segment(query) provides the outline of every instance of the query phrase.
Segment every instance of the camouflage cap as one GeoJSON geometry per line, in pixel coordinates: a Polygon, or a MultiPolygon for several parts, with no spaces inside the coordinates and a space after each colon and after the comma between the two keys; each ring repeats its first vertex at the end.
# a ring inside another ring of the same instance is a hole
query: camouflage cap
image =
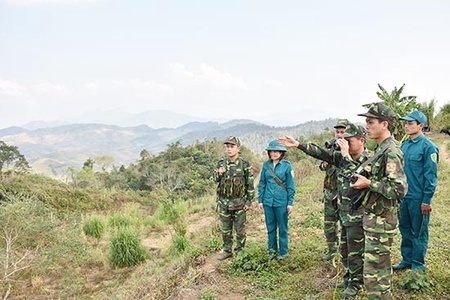
{"type": "Polygon", "coordinates": [[[393,123],[397,117],[394,111],[388,106],[381,102],[376,102],[378,103],[374,103],[370,104],[369,109],[367,113],[358,114],[358,116],[362,116],[384,120],[390,122],[388,123],[393,123]]]}
{"type": "Polygon", "coordinates": [[[333,127],[336,128],[346,128],[349,123],[350,122],[346,119],[339,119],[335,126],[333,127]]]}
{"type": "Polygon", "coordinates": [[[343,135],[344,138],[352,137],[356,136],[357,137],[365,137],[365,129],[363,126],[354,124],[353,123],[349,123],[346,128],[343,135]]]}
{"type": "Polygon", "coordinates": [[[234,136],[229,136],[224,142],[224,144],[231,144],[235,145],[239,147],[241,146],[241,142],[239,138],[234,136]]]}

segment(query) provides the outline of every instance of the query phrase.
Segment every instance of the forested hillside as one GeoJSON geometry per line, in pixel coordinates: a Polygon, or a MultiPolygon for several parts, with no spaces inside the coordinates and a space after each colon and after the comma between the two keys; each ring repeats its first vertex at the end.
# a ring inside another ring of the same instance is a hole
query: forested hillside
{"type": "Polygon", "coordinates": [[[94,168],[105,168],[110,169],[126,166],[139,160],[141,151],[155,155],[167,149],[169,144],[181,143],[184,147],[199,142],[218,140],[223,140],[229,135],[235,135],[240,137],[246,147],[260,155],[269,141],[281,135],[287,134],[297,137],[307,137],[313,134],[317,134],[333,127],[337,119],[328,119],[321,121],[314,121],[290,127],[272,127],[249,120],[235,120],[224,123],[212,122],[193,122],[174,128],[164,128],[154,129],[146,125],[131,127],[124,127],[101,124],[75,124],[46,128],[27,130],[15,127],[0,130],[0,140],[18,147],[20,151],[26,158],[35,173],[42,174],[66,181],[70,173],[68,168],[81,169],[84,163],[89,159],[95,161],[94,168]]]}
{"type": "MultiPolygon", "coordinates": [[[[342,269],[339,258],[325,263],[319,259],[325,251],[322,224],[322,187],[323,173],[318,170],[317,162],[295,149],[289,150],[287,157],[295,165],[297,192],[293,213],[290,217],[290,254],[284,261],[269,260],[266,254],[266,234],[263,215],[255,203],[248,217],[248,244],[239,257],[223,262],[214,259],[221,249],[221,240],[215,206],[215,186],[211,179],[211,172],[224,150],[222,142],[212,141],[186,146],[176,142],[157,155],[146,152],[133,164],[109,171],[95,171],[89,162],[80,170],[73,170],[69,185],[43,176],[2,171],[0,185],[0,224],[1,228],[0,257],[2,264],[0,295],[5,299],[284,299],[340,299],[343,290],[335,286],[341,281],[342,269]]],[[[394,277],[394,292],[396,299],[447,299],[450,292],[450,234],[447,227],[450,210],[447,204],[450,184],[448,158],[448,140],[444,134],[434,134],[430,137],[440,146],[439,185],[433,203],[429,248],[426,274],[417,274],[410,272],[396,273],[394,277]]],[[[261,163],[267,158],[243,147],[241,155],[252,163],[255,175],[259,173],[261,163]]],[[[399,233],[393,245],[393,261],[399,260],[399,233]]],[[[314,141],[322,143],[329,135],[313,136],[314,141]]],[[[366,299],[364,293],[354,299],[366,299]]]]}

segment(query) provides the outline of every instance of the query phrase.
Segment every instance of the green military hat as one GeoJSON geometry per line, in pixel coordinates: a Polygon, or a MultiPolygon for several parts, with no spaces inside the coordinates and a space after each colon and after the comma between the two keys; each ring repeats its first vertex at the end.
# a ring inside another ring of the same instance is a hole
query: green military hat
{"type": "Polygon", "coordinates": [[[239,138],[234,136],[229,136],[224,142],[224,144],[232,144],[237,146],[238,147],[242,146],[241,145],[241,142],[239,138]]]}
{"type": "Polygon", "coordinates": [[[363,116],[373,118],[375,118],[387,121],[392,124],[395,120],[397,116],[396,115],[394,111],[388,106],[381,102],[376,102],[378,103],[373,103],[369,105],[369,109],[367,113],[358,114],[358,116],[363,116]]]}
{"type": "Polygon", "coordinates": [[[420,124],[427,125],[427,118],[425,114],[420,111],[416,110],[409,114],[405,117],[400,118],[400,120],[411,121],[416,121],[420,124]]]}
{"type": "Polygon", "coordinates": [[[285,152],[287,151],[286,147],[283,146],[279,144],[277,140],[272,140],[269,144],[267,148],[266,147],[266,151],[281,151],[285,152]]]}
{"type": "Polygon", "coordinates": [[[349,122],[349,123],[346,128],[343,135],[344,138],[352,137],[356,136],[357,137],[365,137],[365,129],[363,126],[354,124],[349,122]]]}
{"type": "Polygon", "coordinates": [[[349,122],[347,119],[339,119],[335,126],[333,127],[336,128],[346,128],[349,122]]]}

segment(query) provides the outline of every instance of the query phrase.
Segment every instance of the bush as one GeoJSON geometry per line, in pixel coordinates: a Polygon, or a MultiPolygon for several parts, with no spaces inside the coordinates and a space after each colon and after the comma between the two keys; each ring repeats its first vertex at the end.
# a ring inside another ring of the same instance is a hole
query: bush
{"type": "Polygon", "coordinates": [[[173,239],[173,243],[174,249],[178,252],[184,252],[192,248],[189,240],[183,235],[176,234],[173,239]]]}
{"type": "Polygon", "coordinates": [[[401,287],[408,290],[424,292],[431,292],[432,290],[433,284],[429,276],[425,273],[420,271],[412,270],[408,270],[405,274],[405,275],[402,279],[399,284],[400,286],[401,287]]]}
{"type": "Polygon", "coordinates": [[[134,227],[130,226],[127,227],[119,228],[116,233],[112,236],[110,246],[110,262],[113,267],[126,267],[133,266],[137,265],[141,263],[147,258],[149,254],[147,250],[142,246],[141,242],[141,238],[138,236],[137,231],[134,227]]]}
{"type": "Polygon", "coordinates": [[[122,213],[116,213],[109,217],[109,225],[116,228],[122,228],[127,227],[132,225],[132,222],[130,218],[122,213]]]}
{"type": "Polygon", "coordinates": [[[103,220],[100,216],[92,216],[85,220],[83,228],[84,233],[88,236],[90,236],[97,239],[101,239],[105,231],[105,224],[103,220]]]}

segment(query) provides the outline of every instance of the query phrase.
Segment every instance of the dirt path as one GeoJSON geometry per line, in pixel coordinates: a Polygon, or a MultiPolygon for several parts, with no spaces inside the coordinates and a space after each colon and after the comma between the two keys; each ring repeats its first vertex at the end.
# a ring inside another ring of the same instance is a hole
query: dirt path
{"type": "Polygon", "coordinates": [[[447,140],[440,144],[439,149],[439,157],[440,161],[443,161],[447,163],[450,163],[450,159],[449,154],[447,148],[448,150],[448,142],[447,140]]]}
{"type": "MultiPolygon", "coordinates": [[[[162,232],[156,232],[152,235],[148,237],[143,240],[143,246],[150,249],[153,253],[158,253],[167,248],[170,244],[172,240],[172,234],[169,229],[162,232]]],[[[187,221],[188,224],[187,229],[187,234],[195,233],[200,230],[210,226],[214,218],[212,217],[206,217],[198,215],[191,215],[187,221]]]]}

